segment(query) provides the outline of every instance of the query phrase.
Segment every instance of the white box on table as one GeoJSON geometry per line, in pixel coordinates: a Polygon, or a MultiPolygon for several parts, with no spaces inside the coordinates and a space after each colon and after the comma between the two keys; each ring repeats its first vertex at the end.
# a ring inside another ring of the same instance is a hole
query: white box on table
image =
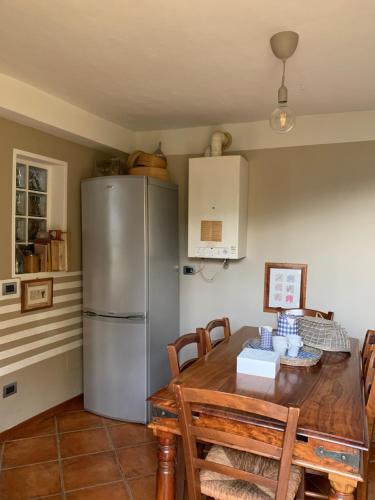
{"type": "Polygon", "coordinates": [[[280,364],[280,355],[273,351],[267,351],[258,349],[246,348],[245,347],[237,357],[237,372],[252,375],[260,376],[270,378],[275,378],[279,370],[280,364]]]}

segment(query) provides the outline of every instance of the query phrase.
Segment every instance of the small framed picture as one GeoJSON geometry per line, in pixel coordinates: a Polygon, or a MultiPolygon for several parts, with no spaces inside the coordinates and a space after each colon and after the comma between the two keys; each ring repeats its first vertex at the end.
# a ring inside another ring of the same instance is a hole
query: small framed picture
{"type": "Polygon", "coordinates": [[[51,307],[53,304],[53,278],[48,278],[44,279],[40,279],[21,281],[21,312],[26,312],[51,307]]]}
{"type": "Polygon", "coordinates": [[[263,310],[266,312],[274,312],[280,309],[300,309],[305,308],[306,292],[307,268],[307,264],[273,263],[265,263],[265,270],[264,295],[264,305],[263,310]]]}

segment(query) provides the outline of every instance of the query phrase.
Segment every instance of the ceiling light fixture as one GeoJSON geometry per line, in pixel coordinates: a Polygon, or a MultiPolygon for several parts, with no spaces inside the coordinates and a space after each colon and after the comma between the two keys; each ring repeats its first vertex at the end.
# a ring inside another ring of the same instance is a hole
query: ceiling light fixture
{"type": "Polygon", "coordinates": [[[270,117],[270,125],[273,130],[282,133],[287,133],[295,126],[295,114],[293,110],[288,107],[288,91],[285,85],[285,68],[286,60],[293,55],[298,45],[299,35],[292,31],[283,31],[272,36],[270,40],[271,48],[275,56],[283,62],[283,71],[281,85],[278,91],[278,107],[275,108],[270,117]]]}

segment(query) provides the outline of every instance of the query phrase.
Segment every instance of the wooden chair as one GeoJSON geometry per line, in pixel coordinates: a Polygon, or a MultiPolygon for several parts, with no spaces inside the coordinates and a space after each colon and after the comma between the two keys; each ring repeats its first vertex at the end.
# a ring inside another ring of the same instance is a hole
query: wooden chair
{"type": "Polygon", "coordinates": [[[168,344],[167,347],[169,361],[172,378],[177,376],[184,370],[194,363],[194,362],[205,354],[205,345],[203,329],[201,328],[197,328],[195,333],[191,333],[183,335],[177,338],[175,342],[168,344]],[[182,348],[188,345],[194,344],[194,342],[197,346],[197,357],[186,360],[184,363],[180,364],[179,355],[182,348]]]}
{"type": "Polygon", "coordinates": [[[295,498],[303,478],[303,469],[291,464],[299,414],[299,408],[288,408],[269,402],[248,397],[203,389],[186,388],[176,383],[176,390],[184,450],[188,484],[189,500],[200,500],[202,494],[219,500],[223,498],[227,500],[241,498],[246,491],[246,499],[258,499],[276,493],[275,499],[295,498]],[[274,419],[286,424],[281,445],[267,443],[259,440],[248,432],[236,433],[238,426],[234,425],[230,428],[229,424],[221,428],[212,428],[204,418],[193,417],[192,405],[212,406],[229,410],[239,411],[274,419]],[[205,459],[198,458],[197,440],[213,444],[205,459]],[[223,479],[223,475],[234,479],[234,481],[223,479]]]}
{"type": "MultiPolygon", "coordinates": [[[[366,377],[364,381],[364,387],[366,406],[366,410],[368,425],[369,446],[371,446],[372,437],[373,437],[375,417],[375,351],[372,351],[368,360],[366,377]]],[[[368,478],[368,465],[370,457],[370,452],[364,452],[363,457],[363,464],[364,482],[358,484],[357,500],[367,500],[368,478]]]]}
{"type": "Polygon", "coordinates": [[[229,338],[231,334],[229,318],[225,317],[221,319],[215,319],[209,322],[204,330],[205,346],[208,353],[210,351],[224,340],[229,338]],[[211,335],[213,330],[220,327],[223,328],[224,337],[214,340],[213,340],[211,335]]]}
{"type": "Polygon", "coordinates": [[[298,316],[323,317],[322,318],[329,320],[333,320],[334,314],[334,313],[330,311],[328,312],[324,312],[312,309],[282,309],[280,308],[278,312],[283,312],[288,314],[292,314],[298,316]]]}
{"type": "Polygon", "coordinates": [[[368,363],[372,352],[375,351],[375,330],[367,330],[362,350],[362,364],[364,379],[366,378],[366,374],[368,366],[368,363]]]}
{"type": "MultiPolygon", "coordinates": [[[[205,349],[204,330],[201,328],[197,328],[195,333],[189,333],[181,336],[176,339],[175,342],[168,344],[167,347],[169,362],[172,378],[176,377],[184,370],[193,364],[194,362],[205,354],[205,349]],[[184,347],[192,344],[196,344],[197,352],[197,357],[188,359],[184,363],[180,364],[180,352],[184,347]]],[[[176,498],[182,500],[185,496],[185,468],[182,444],[179,438],[177,445],[177,456],[176,485],[177,487],[176,498]]]]}
{"type": "MultiPolygon", "coordinates": [[[[375,330],[368,330],[364,342],[362,352],[362,364],[364,380],[364,387],[366,406],[366,410],[368,421],[368,433],[370,444],[373,433],[375,413],[375,386],[374,382],[375,372],[375,330]]],[[[328,494],[323,494],[315,488],[309,488],[310,481],[313,486],[315,482],[319,483],[321,490],[329,491],[330,488],[328,478],[316,477],[321,475],[314,471],[308,471],[307,476],[307,491],[305,491],[306,497],[312,497],[318,499],[328,499],[328,494]]],[[[362,483],[358,483],[358,487],[357,500],[367,500],[367,475],[369,456],[369,452],[364,452],[364,475],[365,481],[362,483]]]]}

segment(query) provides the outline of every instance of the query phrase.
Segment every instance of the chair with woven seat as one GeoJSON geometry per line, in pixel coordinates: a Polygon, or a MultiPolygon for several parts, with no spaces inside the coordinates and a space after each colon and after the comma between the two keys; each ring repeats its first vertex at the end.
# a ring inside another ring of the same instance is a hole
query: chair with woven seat
{"type": "Polygon", "coordinates": [[[284,313],[299,316],[321,317],[324,319],[331,320],[333,320],[334,314],[332,311],[324,312],[312,309],[284,309],[280,308],[278,311],[279,313],[283,312],[284,313]]]}
{"type": "Polygon", "coordinates": [[[299,408],[288,408],[273,403],[244,396],[202,389],[189,388],[175,384],[183,442],[188,484],[189,500],[198,500],[204,495],[220,500],[264,500],[268,499],[285,500],[293,500],[301,491],[300,487],[303,482],[303,468],[291,465],[299,414],[299,408]],[[196,405],[230,411],[239,411],[264,418],[265,417],[280,421],[285,429],[280,431],[280,443],[272,444],[258,439],[263,435],[250,430],[250,426],[244,423],[240,431],[238,424],[230,427],[230,419],[226,419],[226,425],[221,427],[210,419],[202,419],[193,415],[192,410],[196,405]],[[213,445],[205,459],[199,458],[197,452],[197,440],[213,445]]]}
{"type": "Polygon", "coordinates": [[[169,361],[172,378],[177,376],[184,370],[193,364],[194,362],[205,354],[205,346],[204,333],[202,328],[197,328],[195,333],[189,333],[181,336],[177,338],[175,342],[168,344],[167,347],[169,361]],[[197,352],[197,357],[191,358],[180,364],[180,352],[185,346],[195,344],[196,344],[197,352]]]}
{"type": "Polygon", "coordinates": [[[228,339],[231,335],[230,323],[228,318],[226,317],[220,319],[215,319],[209,322],[204,330],[205,345],[207,352],[211,351],[215,347],[226,339],[228,339]],[[212,336],[212,332],[218,328],[223,328],[223,337],[214,340],[212,336]]]}
{"type": "Polygon", "coordinates": [[[375,330],[367,330],[362,350],[362,365],[364,378],[366,378],[367,367],[372,352],[375,351],[375,330]]]}
{"type": "MultiPolygon", "coordinates": [[[[367,364],[367,371],[364,383],[364,389],[366,405],[366,410],[368,426],[368,430],[369,442],[371,443],[374,431],[375,417],[375,349],[370,354],[367,364]]],[[[357,500],[367,500],[368,472],[368,467],[370,456],[370,452],[363,452],[363,469],[364,481],[358,484],[357,500]]]]}
{"type": "MultiPolygon", "coordinates": [[[[204,332],[202,328],[197,328],[195,333],[191,333],[185,334],[177,338],[174,342],[167,345],[168,356],[171,374],[173,378],[177,377],[180,373],[186,369],[205,354],[205,345],[204,332]],[[184,347],[195,344],[196,344],[197,356],[180,363],[180,355],[181,351],[184,347]]],[[[177,493],[177,498],[184,498],[185,482],[185,467],[181,441],[179,438],[177,446],[177,469],[176,473],[177,493]]]]}

